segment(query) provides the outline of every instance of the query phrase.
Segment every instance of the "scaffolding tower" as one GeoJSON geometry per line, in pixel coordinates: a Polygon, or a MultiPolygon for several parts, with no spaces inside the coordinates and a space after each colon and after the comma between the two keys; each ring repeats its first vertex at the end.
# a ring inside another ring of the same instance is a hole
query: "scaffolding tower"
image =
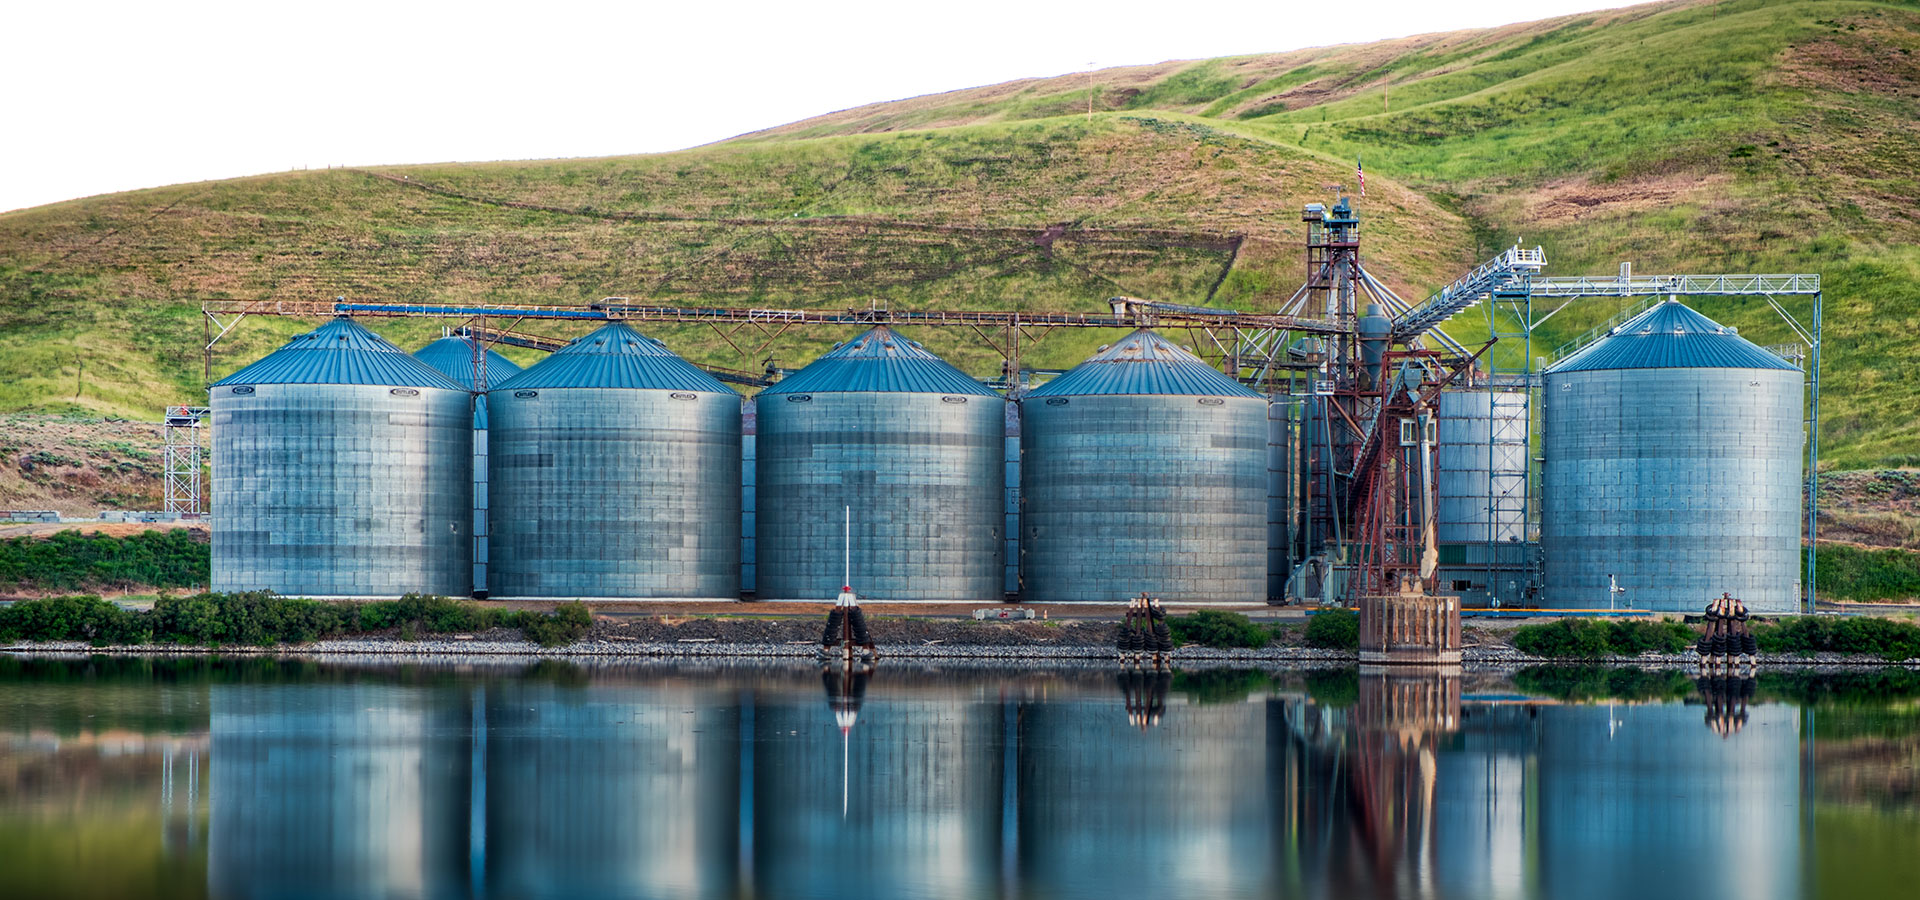
{"type": "Polygon", "coordinates": [[[164,511],[185,518],[201,518],[206,512],[203,500],[203,473],[205,454],[202,438],[202,425],[209,413],[209,407],[169,406],[165,408],[162,425],[164,453],[164,511]]]}

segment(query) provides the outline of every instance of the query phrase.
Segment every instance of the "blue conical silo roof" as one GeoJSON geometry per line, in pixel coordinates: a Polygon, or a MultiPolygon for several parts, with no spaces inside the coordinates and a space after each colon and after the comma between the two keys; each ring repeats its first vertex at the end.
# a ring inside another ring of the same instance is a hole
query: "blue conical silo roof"
{"type": "Polygon", "coordinates": [[[325,384],[412,387],[467,391],[442,373],[349,319],[337,318],[311,332],[295,337],[280,349],[218,381],[211,386],[246,384],[325,384]]]}
{"type": "Polygon", "coordinates": [[[887,326],[878,326],[822,355],[811,364],[764,390],[762,394],[861,392],[934,393],[953,395],[1000,396],[994,391],[914,342],[899,336],[887,326]]]}
{"type": "MultiPolygon", "coordinates": [[[[471,390],[475,386],[473,348],[467,337],[449,336],[432,342],[413,353],[415,357],[471,390]]],[[[485,352],[487,379],[489,384],[496,384],[522,371],[521,367],[497,352],[487,348],[485,352]]]]}
{"type": "Polygon", "coordinates": [[[1124,394],[1129,395],[1194,395],[1264,399],[1261,395],[1208,365],[1197,357],[1149,329],[1140,329],[1100,351],[1071,370],[1030,392],[1029,397],[1124,394]]]}
{"type": "Polygon", "coordinates": [[[664,345],[617,321],[576,339],[546,359],[494,385],[493,390],[580,388],[612,388],[734,393],[729,387],[667,349],[664,345]]]}
{"type": "Polygon", "coordinates": [[[1550,374],[1598,370],[1656,368],[1721,368],[1798,370],[1792,364],[1675,300],[1667,300],[1613,329],[1609,334],[1545,370],[1550,374]]]}

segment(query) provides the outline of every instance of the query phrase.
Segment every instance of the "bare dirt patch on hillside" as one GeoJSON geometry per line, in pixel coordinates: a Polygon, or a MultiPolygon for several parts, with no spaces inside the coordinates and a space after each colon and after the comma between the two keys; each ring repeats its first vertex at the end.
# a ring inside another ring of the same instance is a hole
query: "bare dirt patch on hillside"
{"type": "Polygon", "coordinates": [[[1523,216],[1528,223],[1542,225],[1566,224],[1592,215],[1640,212],[1682,204],[1703,204],[1720,199],[1733,179],[1728,173],[1700,175],[1675,175],[1598,183],[1585,177],[1550,182],[1528,193],[1523,202],[1523,216]]]}
{"type": "Polygon", "coordinates": [[[0,510],[53,510],[70,517],[94,517],[103,509],[158,509],[162,504],[164,460],[160,425],[119,419],[100,419],[15,412],[0,419],[0,510]]]}

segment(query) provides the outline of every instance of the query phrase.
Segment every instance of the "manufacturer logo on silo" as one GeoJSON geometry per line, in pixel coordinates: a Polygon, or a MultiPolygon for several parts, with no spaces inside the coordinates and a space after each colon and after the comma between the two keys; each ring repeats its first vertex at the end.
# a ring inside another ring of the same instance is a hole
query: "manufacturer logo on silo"
{"type": "Polygon", "coordinates": [[[787,397],[787,402],[809,402],[814,398],[809,394],[794,394],[787,397]]]}
{"type": "Polygon", "coordinates": [[[942,402],[949,404],[964,404],[970,401],[967,397],[957,396],[942,396],[942,402]]]}
{"type": "Polygon", "coordinates": [[[1068,405],[1069,401],[1068,398],[1058,397],[1053,398],[1049,398],[1045,401],[1047,406],[1063,406],[1068,405]]]}
{"type": "Polygon", "coordinates": [[[419,395],[419,391],[411,388],[394,388],[390,390],[390,394],[403,397],[410,397],[419,395]]]}
{"type": "Polygon", "coordinates": [[[254,386],[246,385],[236,386],[231,388],[231,393],[238,395],[246,395],[253,394],[255,390],[254,386]]]}
{"type": "Polygon", "coordinates": [[[674,392],[669,395],[670,399],[684,401],[692,401],[697,399],[697,395],[692,393],[682,392],[674,392]]]}
{"type": "Polygon", "coordinates": [[[1220,406],[1224,404],[1224,400],[1219,398],[1201,398],[1197,400],[1199,405],[1208,406],[1220,406]]]}
{"type": "Polygon", "coordinates": [[[520,399],[533,399],[538,396],[538,392],[534,390],[521,390],[515,392],[514,397],[520,399]]]}

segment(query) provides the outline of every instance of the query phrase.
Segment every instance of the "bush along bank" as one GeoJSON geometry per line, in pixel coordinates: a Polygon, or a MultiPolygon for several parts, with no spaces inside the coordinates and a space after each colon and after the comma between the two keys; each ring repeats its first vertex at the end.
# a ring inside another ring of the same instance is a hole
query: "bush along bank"
{"type": "Polygon", "coordinates": [[[1649,651],[1669,655],[1683,654],[1698,639],[1698,633],[1681,622],[1633,620],[1605,621],[1564,619],[1550,623],[1522,626],[1514,630],[1510,641],[1517,650],[1533,656],[1569,659],[1598,659],[1610,656],[1636,656],[1649,651]]]}
{"type": "Polygon", "coordinates": [[[1834,653],[1873,656],[1892,661],[1920,658],[1920,627],[1911,622],[1875,617],[1847,617],[1843,618],[1803,616],[1753,626],[1752,631],[1761,650],[1768,653],[1812,655],[1819,653],[1834,653]]]}
{"type": "Polygon", "coordinates": [[[23,537],[0,540],[0,588],[42,591],[147,587],[165,589],[194,588],[207,585],[210,577],[210,545],[204,532],[185,529],[147,531],[122,538],[67,530],[45,537],[23,537]]]}
{"type": "Polygon", "coordinates": [[[1303,643],[1307,647],[1321,650],[1358,651],[1357,614],[1348,611],[1332,610],[1310,615],[1304,626],[1298,623],[1257,624],[1243,614],[1220,610],[1200,610],[1188,615],[1167,618],[1173,638],[1180,646],[1200,646],[1218,649],[1263,649],[1278,643],[1287,646],[1303,643]],[[1302,640],[1294,640],[1297,633],[1302,640]]]}
{"type": "Polygon", "coordinates": [[[397,600],[363,603],[336,603],[280,596],[267,592],[161,596],[149,611],[129,610],[95,596],[69,596],[16,602],[0,609],[0,641],[83,641],[99,647],[162,644],[198,647],[243,646],[263,647],[393,631],[404,641],[428,634],[468,633],[497,628],[519,628],[527,639],[546,647],[564,646],[584,638],[591,624],[591,610],[579,602],[561,604],[551,613],[494,609],[444,597],[409,594],[397,600]]]}

